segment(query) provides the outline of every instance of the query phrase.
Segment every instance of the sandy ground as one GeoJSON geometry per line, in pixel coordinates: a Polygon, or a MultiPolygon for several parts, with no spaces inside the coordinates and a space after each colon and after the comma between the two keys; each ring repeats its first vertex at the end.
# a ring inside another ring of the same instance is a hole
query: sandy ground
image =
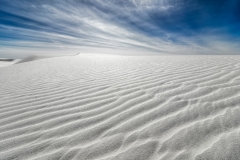
{"type": "Polygon", "coordinates": [[[114,56],[80,55],[78,56],[53,58],[27,62],[0,68],[0,160],[68,160],[72,159],[79,160],[87,160],[91,159],[102,160],[228,160],[240,160],[240,56],[147,56],[143,57],[133,56],[114,56]]]}
{"type": "Polygon", "coordinates": [[[6,60],[8,61],[2,60],[0,57],[0,67],[6,67],[14,64],[19,62],[20,60],[21,59],[17,59],[10,61],[6,60]]]}
{"type": "MultiPolygon", "coordinates": [[[[61,56],[64,56],[62,55],[57,55],[59,56],[55,55],[32,55],[24,57],[21,59],[16,59],[4,58],[0,58],[0,67],[5,67],[16,64],[30,62],[30,61],[34,61],[42,59],[53,58],[61,56]]],[[[72,54],[69,56],[75,56],[79,54],[72,55],[72,54]]]]}

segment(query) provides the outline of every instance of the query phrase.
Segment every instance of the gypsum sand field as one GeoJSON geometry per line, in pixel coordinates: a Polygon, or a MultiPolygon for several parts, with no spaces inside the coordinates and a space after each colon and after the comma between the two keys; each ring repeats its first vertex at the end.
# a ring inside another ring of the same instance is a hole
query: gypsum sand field
{"type": "Polygon", "coordinates": [[[45,59],[8,66],[0,69],[0,160],[68,160],[72,159],[79,160],[95,159],[100,160],[198,160],[236,160],[240,158],[240,56],[133,56],[79,55],[80,56],[53,58],[45,59]]]}

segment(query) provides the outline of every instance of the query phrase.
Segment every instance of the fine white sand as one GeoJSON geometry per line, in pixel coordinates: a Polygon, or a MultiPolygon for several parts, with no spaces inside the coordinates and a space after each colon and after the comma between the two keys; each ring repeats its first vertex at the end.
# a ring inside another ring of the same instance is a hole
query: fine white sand
{"type": "Polygon", "coordinates": [[[30,55],[32,56],[28,56],[22,59],[15,64],[21,63],[30,62],[30,61],[34,61],[42,59],[50,58],[57,57],[55,56],[57,55],[53,56],[48,55],[50,56],[44,55],[45,56],[41,55],[30,55]]]}
{"type": "Polygon", "coordinates": [[[80,55],[78,56],[43,59],[0,68],[0,160],[86,160],[90,159],[103,160],[221,160],[235,160],[240,159],[240,56],[147,56],[143,57],[135,56],[80,55]]]}
{"type": "Polygon", "coordinates": [[[19,62],[21,60],[19,59],[12,59],[0,58],[0,67],[4,67],[12,65],[19,62]]]}

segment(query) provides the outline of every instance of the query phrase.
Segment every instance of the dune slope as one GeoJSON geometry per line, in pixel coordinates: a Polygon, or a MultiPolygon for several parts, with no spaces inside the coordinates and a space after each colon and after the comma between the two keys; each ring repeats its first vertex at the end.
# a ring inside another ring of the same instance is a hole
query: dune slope
{"type": "Polygon", "coordinates": [[[68,160],[72,159],[79,160],[182,160],[224,160],[228,159],[235,160],[240,159],[240,56],[234,56],[128,56],[114,56],[81,55],[73,57],[64,57],[38,60],[6,67],[0,69],[0,160],[48,160],[68,160]]]}

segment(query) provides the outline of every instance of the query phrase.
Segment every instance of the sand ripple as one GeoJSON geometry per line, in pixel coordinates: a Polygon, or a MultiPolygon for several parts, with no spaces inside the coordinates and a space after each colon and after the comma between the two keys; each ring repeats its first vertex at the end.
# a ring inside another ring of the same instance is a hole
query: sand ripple
{"type": "Polygon", "coordinates": [[[89,160],[93,159],[100,160],[193,160],[235,160],[240,159],[240,65],[240,56],[151,56],[147,57],[129,56],[112,56],[81,55],[73,57],[66,57],[46,59],[0,68],[0,160],[44,160],[48,159],[55,160],[89,160]]]}

